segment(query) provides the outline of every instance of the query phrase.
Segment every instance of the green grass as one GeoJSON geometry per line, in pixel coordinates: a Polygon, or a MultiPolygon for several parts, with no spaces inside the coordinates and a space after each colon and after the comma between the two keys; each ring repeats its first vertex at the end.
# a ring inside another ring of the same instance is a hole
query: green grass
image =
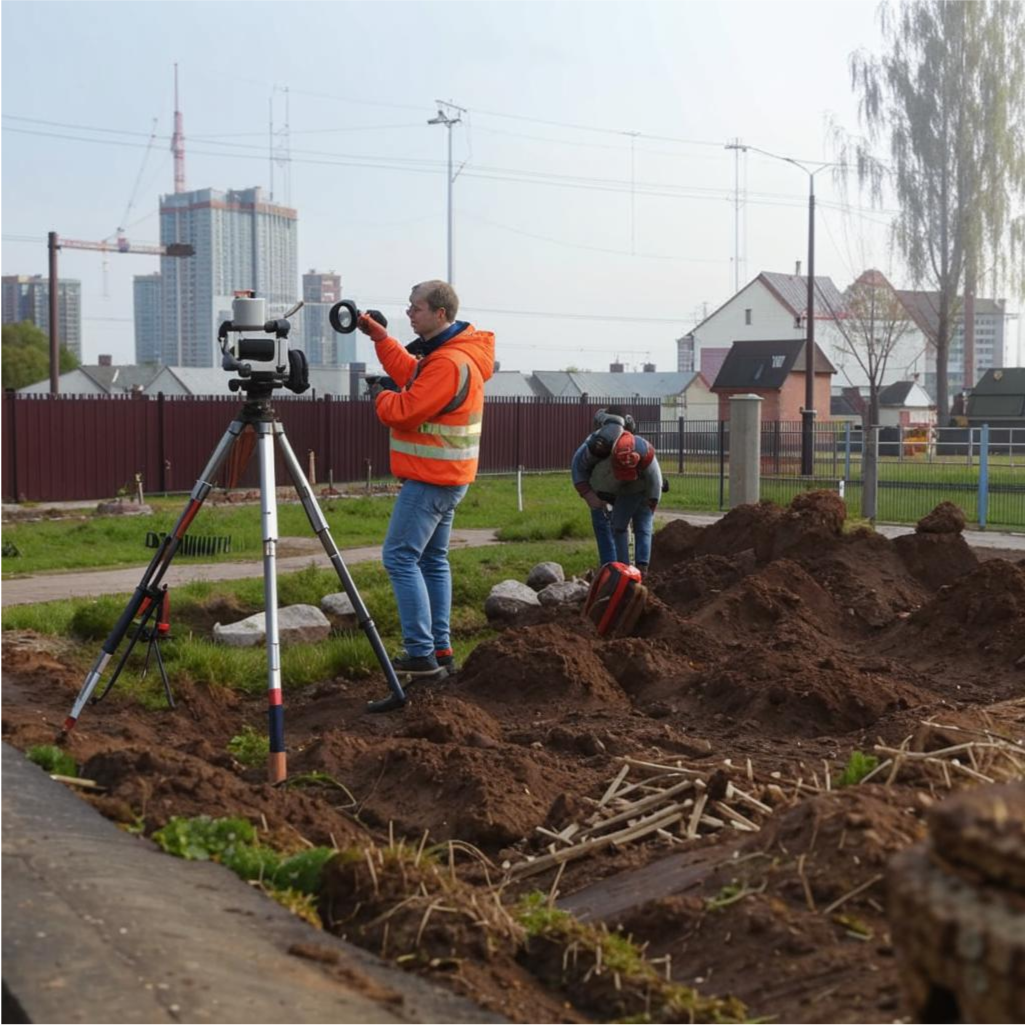
{"type": "Polygon", "coordinates": [[[27,758],[48,773],[70,777],[78,777],[77,765],[72,757],[66,752],[54,745],[36,745],[29,748],[26,753],[27,758]]]}
{"type": "MultiPolygon", "coordinates": [[[[263,579],[192,583],[171,591],[171,636],[161,642],[161,650],[172,684],[184,681],[231,688],[244,693],[261,694],[267,687],[266,648],[235,649],[210,640],[208,603],[229,598],[237,611],[232,620],[263,610],[263,579]]],[[[562,564],[568,577],[581,574],[594,564],[594,540],[518,543],[452,551],[453,585],[452,622],[456,655],[461,662],[479,642],[494,636],[483,613],[483,603],[495,582],[509,578],[523,580],[536,563],[554,559],[562,564]]],[[[71,599],[35,605],[11,606],[2,611],[3,629],[31,629],[40,633],[76,639],[83,675],[96,656],[100,641],[107,637],[129,598],[128,594],[91,599],[71,599]]],[[[286,645],[281,650],[284,687],[295,688],[332,678],[360,679],[379,671],[378,661],[363,631],[335,634],[320,643],[286,645]]],[[[388,651],[402,650],[398,619],[390,582],[378,564],[365,563],[351,567],[352,576],[388,651]]],[[[278,577],[280,604],[319,604],[323,595],[343,589],[333,570],[311,568],[278,577]]],[[[164,700],[159,675],[152,666],[145,680],[140,678],[145,646],[140,641],[113,691],[130,696],[146,707],[163,708],[164,700]]],[[[118,658],[125,649],[127,637],[118,649],[118,658]]]]}
{"type": "MultiPolygon", "coordinates": [[[[4,576],[60,570],[138,566],[141,572],[154,553],[143,546],[147,532],[171,531],[185,505],[185,497],[153,499],[153,516],[125,518],[91,516],[78,520],[51,520],[5,526],[4,539],[17,545],[21,556],[5,556],[0,563],[4,576]]],[[[456,527],[495,529],[504,541],[582,540],[592,537],[588,510],[571,486],[568,472],[523,475],[523,511],[518,510],[516,475],[485,476],[472,485],[456,514],[456,527]]],[[[879,518],[880,522],[915,522],[946,498],[961,506],[970,522],[977,522],[977,464],[885,459],[880,461],[879,518]],[[913,486],[888,487],[888,483],[913,486]]],[[[356,496],[324,500],[321,505],[335,541],[341,549],[382,543],[394,503],[393,496],[356,496]]],[[[176,556],[175,562],[260,560],[262,545],[258,504],[242,506],[204,506],[189,531],[195,535],[232,535],[232,553],[221,556],[176,556]]],[[[682,476],[676,472],[677,464],[670,454],[664,467],[671,489],[661,500],[663,510],[717,513],[729,507],[728,479],[720,492],[718,460],[689,460],[682,476]]],[[[767,463],[761,497],[786,505],[800,491],[813,487],[833,487],[844,472],[843,460],[818,460],[813,482],[799,477],[771,477],[767,463]]],[[[1025,527],[1025,493],[990,492],[989,527],[1025,527]]],[[[278,503],[279,537],[313,538],[303,507],[296,502],[278,503]]],[[[990,485],[1025,485],[1025,466],[990,465],[990,485]]],[[[860,483],[855,479],[847,486],[847,503],[852,515],[860,510],[860,483]]],[[[852,460],[852,474],[860,474],[859,460],[852,460]]],[[[315,549],[310,557],[322,558],[315,549]]]]}
{"type": "Polygon", "coordinates": [[[845,767],[835,778],[834,785],[839,788],[856,785],[873,771],[880,764],[877,756],[871,754],[867,755],[858,750],[853,750],[845,767]]]}

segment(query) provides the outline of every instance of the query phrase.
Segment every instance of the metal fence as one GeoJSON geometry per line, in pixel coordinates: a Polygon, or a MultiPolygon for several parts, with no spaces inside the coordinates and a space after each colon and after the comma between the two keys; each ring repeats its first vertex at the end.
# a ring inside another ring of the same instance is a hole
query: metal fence
{"type": "MultiPolygon", "coordinates": [[[[49,501],[108,498],[122,490],[133,492],[137,474],[149,493],[188,491],[241,406],[239,398],[23,396],[7,393],[3,400],[3,501],[49,501]]],[[[486,401],[480,465],[481,473],[568,471],[573,454],[591,429],[595,411],[616,404],[632,414],[641,434],[653,443],[671,487],[669,502],[677,508],[712,511],[729,508],[730,422],[661,420],[658,400],[628,401],[586,397],[565,399],[501,398],[486,401]]],[[[1010,528],[1025,528],[1025,428],[891,428],[878,429],[877,519],[913,523],[945,499],[955,502],[972,522],[1010,528]]],[[[275,396],[274,406],[300,461],[316,484],[354,481],[388,475],[388,437],[369,400],[275,396]]],[[[820,420],[814,427],[814,475],[801,476],[801,422],[765,421],[761,427],[761,496],[786,505],[799,492],[822,487],[841,491],[852,515],[862,515],[866,443],[860,425],[820,420]]],[[[245,488],[258,486],[257,469],[250,465],[238,483],[245,488]]],[[[284,464],[277,466],[279,480],[287,480],[284,464]]]]}
{"type": "MultiPolygon", "coordinates": [[[[144,397],[23,396],[8,392],[3,397],[3,501],[55,501],[107,498],[124,490],[134,493],[136,475],[141,476],[146,493],[189,491],[242,404],[238,397],[144,397]]],[[[499,398],[486,400],[480,467],[482,473],[513,472],[521,466],[529,470],[568,470],[575,449],[591,431],[594,413],[615,402],[640,421],[658,419],[659,400],[608,401],[586,396],[582,399],[499,398]]],[[[276,394],[273,404],[293,449],[311,479],[318,483],[354,481],[389,475],[388,432],[379,421],[369,399],[301,398],[276,394]]],[[[238,482],[241,487],[257,487],[258,473],[254,459],[238,482]]],[[[289,478],[279,455],[276,475],[282,482],[289,478]]]]}
{"type": "MultiPolygon", "coordinates": [[[[887,427],[878,429],[876,519],[892,522],[915,522],[941,502],[948,499],[962,508],[970,521],[985,526],[1025,528],[1025,428],[930,428],[887,427]]],[[[864,458],[866,442],[861,425],[842,422],[817,422],[814,429],[814,473],[811,477],[801,475],[802,424],[798,421],[765,421],[762,426],[760,480],[762,497],[786,505],[800,492],[822,487],[840,491],[852,516],[862,516],[866,466],[871,470],[871,461],[864,458]]],[[[661,465],[689,508],[721,511],[729,506],[730,423],[682,420],[643,424],[643,432],[657,447],[661,465]]]]}

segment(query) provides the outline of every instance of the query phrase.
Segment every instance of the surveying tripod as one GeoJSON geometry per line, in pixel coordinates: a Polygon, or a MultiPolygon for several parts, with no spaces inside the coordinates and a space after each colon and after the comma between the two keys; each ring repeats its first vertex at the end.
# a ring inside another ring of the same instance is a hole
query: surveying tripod
{"type": "Polygon", "coordinates": [[[256,432],[259,464],[268,677],[268,709],[269,731],[268,777],[271,784],[283,781],[287,775],[282,696],[276,567],[278,535],[274,457],[276,441],[313,531],[321,541],[384,672],[391,694],[368,704],[367,711],[386,712],[402,707],[407,699],[375,626],[335,543],[325,518],[270,402],[273,389],[281,386],[273,373],[255,372],[243,379],[229,381],[229,388],[246,392],[245,404],[222,438],[190,494],[190,498],[173,531],[166,535],[88,674],[62,730],[62,739],[72,730],[133,620],[162,598],[160,584],[189,527],[212,488],[218,472],[243,432],[250,427],[256,432]]]}

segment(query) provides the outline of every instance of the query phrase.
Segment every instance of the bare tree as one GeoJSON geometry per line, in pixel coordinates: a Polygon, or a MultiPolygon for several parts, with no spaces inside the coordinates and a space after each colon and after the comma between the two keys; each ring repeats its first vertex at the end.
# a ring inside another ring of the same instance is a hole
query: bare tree
{"type": "Polygon", "coordinates": [[[927,283],[939,293],[936,345],[936,398],[941,424],[949,414],[948,369],[949,348],[963,290],[972,293],[985,268],[992,268],[993,280],[1010,279],[1016,292],[1025,293],[1021,256],[1025,230],[1025,58],[1025,5],[997,0],[914,0],[880,7],[880,20],[889,52],[878,58],[859,51],[851,56],[852,87],[860,96],[859,113],[868,138],[854,139],[838,134],[841,164],[857,169],[859,183],[881,201],[885,182],[895,191],[900,209],[893,224],[894,238],[917,285],[927,283]],[[888,142],[888,161],[877,156],[874,148],[882,141],[888,142]]]}
{"type": "Polygon", "coordinates": [[[835,310],[824,299],[840,338],[838,350],[853,357],[868,379],[869,397],[866,426],[879,424],[879,395],[883,387],[888,363],[898,344],[914,326],[906,308],[885,276],[877,270],[867,270],[845,292],[843,310],[835,310]]]}

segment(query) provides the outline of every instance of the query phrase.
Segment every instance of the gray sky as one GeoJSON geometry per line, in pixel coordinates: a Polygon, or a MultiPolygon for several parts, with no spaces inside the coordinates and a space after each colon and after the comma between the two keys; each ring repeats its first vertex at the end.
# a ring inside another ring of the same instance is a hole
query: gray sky
{"type": "MultiPolygon", "coordinates": [[[[347,297],[385,311],[404,340],[410,334],[402,312],[411,283],[446,274],[446,128],[426,125],[441,98],[468,109],[452,136],[456,164],[454,276],[466,318],[495,331],[503,369],[606,368],[611,359],[675,370],[675,338],[733,293],[735,159],[723,146],[733,138],[775,153],[813,161],[829,159],[828,121],[854,129],[858,119],[846,67],[851,50],[880,48],[875,3],[317,2],[4,2],[2,6],[3,273],[46,273],[45,232],[99,241],[123,225],[134,242],[158,240],[157,197],[172,190],[173,64],[178,62],[185,129],[187,188],[270,187],[270,104],[279,133],[288,118],[291,163],[273,165],[275,198],[299,209],[299,270],[337,271],[347,297]]],[[[807,258],[807,175],[790,165],[751,154],[739,161],[741,284],[762,270],[791,271],[807,258]]],[[[111,352],[117,362],[133,359],[131,276],[159,269],[157,258],[111,254],[62,251],[61,274],[83,281],[84,360],[111,352]]],[[[826,172],[819,174],[816,269],[843,287],[870,262],[908,284],[886,250],[885,213],[847,206],[826,172]]]]}

